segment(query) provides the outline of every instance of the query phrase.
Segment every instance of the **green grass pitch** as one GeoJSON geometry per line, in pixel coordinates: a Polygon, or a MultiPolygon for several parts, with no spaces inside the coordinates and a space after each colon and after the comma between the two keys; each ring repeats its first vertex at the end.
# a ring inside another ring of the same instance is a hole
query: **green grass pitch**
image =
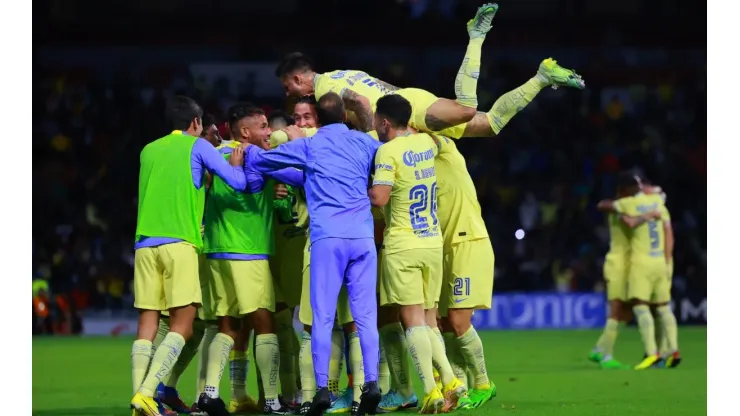
{"type": "MultiPolygon", "coordinates": [[[[599,335],[599,331],[481,331],[488,365],[489,375],[498,387],[498,397],[484,407],[470,412],[474,416],[497,415],[597,416],[622,415],[678,416],[706,414],[707,365],[706,328],[680,328],[680,343],[683,360],[679,368],[641,371],[623,370],[601,370],[586,360],[587,354],[599,335]]],[[[129,416],[128,402],[131,397],[130,350],[132,338],[33,338],[33,385],[32,414],[38,416],[129,416]]],[[[634,328],[623,328],[617,341],[616,356],[624,362],[634,364],[643,355],[639,335],[634,328]]],[[[180,381],[179,387],[184,400],[189,403],[194,399],[196,362],[192,364],[180,381]]],[[[250,362],[249,385],[250,394],[256,394],[254,363],[250,362]]],[[[221,391],[228,393],[228,381],[225,373],[221,391]]],[[[422,397],[417,379],[417,394],[422,397]]]]}

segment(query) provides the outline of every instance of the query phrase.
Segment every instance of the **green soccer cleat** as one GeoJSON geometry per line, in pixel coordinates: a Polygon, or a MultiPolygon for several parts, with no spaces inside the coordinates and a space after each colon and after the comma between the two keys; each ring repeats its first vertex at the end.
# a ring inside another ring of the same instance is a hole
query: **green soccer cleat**
{"type": "Polygon", "coordinates": [[[470,398],[468,393],[466,392],[461,396],[459,397],[457,406],[456,410],[471,410],[475,408],[475,404],[470,398]]]}
{"type": "Polygon", "coordinates": [[[602,360],[599,364],[600,368],[605,369],[626,369],[630,368],[630,366],[623,364],[617,360],[613,358],[612,359],[606,360],[602,360]]]}
{"type": "Polygon", "coordinates": [[[572,70],[564,68],[557,64],[557,61],[552,58],[547,58],[539,64],[538,74],[548,80],[553,89],[556,89],[561,86],[576,88],[581,90],[585,88],[585,83],[580,75],[579,75],[572,70]]]}
{"type": "Polygon", "coordinates": [[[473,403],[474,408],[478,408],[480,407],[492,399],[496,397],[497,393],[496,387],[491,381],[489,387],[486,389],[481,389],[473,388],[468,391],[469,398],[473,403]]]}
{"type": "Polygon", "coordinates": [[[590,352],[588,356],[588,360],[597,364],[601,362],[604,356],[605,355],[601,352],[595,350],[590,352]]]}
{"type": "Polygon", "coordinates": [[[469,20],[467,24],[467,30],[471,39],[483,37],[486,35],[491,28],[492,21],[499,7],[497,3],[487,3],[480,7],[473,19],[469,20]]]}

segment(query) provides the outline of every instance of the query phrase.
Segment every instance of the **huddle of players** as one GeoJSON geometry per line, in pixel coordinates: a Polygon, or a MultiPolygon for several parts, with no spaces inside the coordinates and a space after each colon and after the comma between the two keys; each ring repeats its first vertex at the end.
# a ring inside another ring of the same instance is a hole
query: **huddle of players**
{"type": "Polygon", "coordinates": [[[670,307],[673,266],[673,232],[668,211],[665,205],[665,195],[659,187],[651,185],[646,179],[631,171],[620,173],[618,182],[617,199],[600,201],[598,209],[607,213],[610,236],[610,249],[605,259],[604,269],[610,313],[603,332],[588,358],[606,369],[628,368],[612,356],[620,322],[628,322],[631,318],[629,313],[630,307],[636,319],[645,350],[644,359],[633,368],[640,370],[655,367],[676,367],[681,361],[678,346],[678,333],[676,319],[670,307]]]}
{"type": "MultiPolygon", "coordinates": [[[[302,172],[289,169],[264,177],[244,164],[243,142],[267,149],[287,138],[296,139],[307,133],[291,128],[273,136],[263,112],[250,104],[232,107],[227,115],[233,140],[220,144],[215,161],[196,139],[202,132],[202,110],[193,101],[183,97],[168,112],[177,130],[142,150],[135,276],[136,307],[141,310],[138,335],[131,351],[135,397],[130,402],[135,414],[152,415],[167,414],[162,403],[181,413],[189,410],[176,393],[177,380],[201,346],[197,408],[215,416],[244,411],[287,414],[294,403],[303,401],[302,410],[307,410],[316,387],[310,348],[311,314],[307,281],[309,264],[305,199],[301,191],[302,172]],[[259,405],[246,394],[249,336],[252,331],[260,394],[259,405]],[[227,409],[219,394],[220,379],[228,362],[231,382],[231,401],[227,409]],[[291,325],[292,308],[299,305],[305,329],[299,346],[291,325]],[[197,236],[190,226],[172,232],[165,224],[192,222],[193,218],[204,219],[197,236]],[[162,185],[151,179],[156,176],[172,178],[162,185]],[[302,276],[302,291],[297,290],[296,276],[302,276]],[[173,164],[153,163],[167,156],[173,164]],[[171,195],[186,195],[183,205],[171,195]],[[302,248],[303,263],[296,260],[302,248]],[[171,318],[159,315],[169,309],[171,318]],[[278,397],[278,377],[283,395],[278,397]],[[171,283],[176,273],[179,285],[171,283]]],[[[550,59],[542,61],[536,75],[520,87],[501,96],[487,113],[477,112],[476,90],[482,43],[499,6],[486,3],[466,26],[471,39],[455,83],[456,100],[441,99],[421,89],[395,87],[360,71],[348,70],[317,74],[310,59],[299,53],[286,56],[276,71],[290,96],[301,97],[337,94],[343,102],[350,122],[385,142],[377,152],[375,178],[369,193],[372,205],[382,208],[385,221],[379,281],[381,359],[378,383],[384,394],[377,410],[381,412],[418,406],[411,384],[409,355],[424,385],[423,414],[478,407],[496,395],[496,389],[487,376],[481,341],[471,324],[473,309],[490,308],[494,257],[473,184],[461,155],[450,138],[495,136],[545,86],[585,88],[581,77],[550,59]]],[[[356,330],[340,293],[338,322],[347,334],[334,336],[335,351],[330,367],[332,390],[337,391],[345,338],[353,386],[327,412],[347,412],[355,409],[364,377],[356,330]]],[[[298,106],[314,105],[305,97],[299,101],[298,106]]]]}

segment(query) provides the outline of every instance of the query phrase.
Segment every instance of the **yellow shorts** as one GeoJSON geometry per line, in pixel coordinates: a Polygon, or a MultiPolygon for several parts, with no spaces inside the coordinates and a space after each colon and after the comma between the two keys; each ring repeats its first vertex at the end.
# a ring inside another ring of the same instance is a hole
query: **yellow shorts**
{"type": "MultiPolygon", "coordinates": [[[[276,237],[276,255],[270,258],[270,264],[274,279],[276,296],[276,302],[283,302],[287,304],[289,308],[293,308],[299,305],[301,300],[301,284],[303,264],[302,258],[307,239],[305,233],[305,229],[301,229],[303,234],[296,235],[289,237],[282,236],[276,237]]],[[[297,227],[292,227],[292,229],[297,229],[297,227]]],[[[284,231],[291,231],[287,229],[284,231]]]]}
{"type": "Polygon", "coordinates": [[[630,265],[628,285],[628,298],[642,300],[647,302],[652,301],[656,303],[662,303],[670,301],[670,279],[668,279],[668,270],[664,258],[655,258],[655,259],[632,261],[630,265]]]}
{"type": "Polygon", "coordinates": [[[661,303],[670,302],[672,298],[671,295],[672,282],[673,270],[673,262],[666,264],[666,271],[667,283],[659,285],[658,289],[656,291],[651,299],[651,302],[656,303],[661,303]]]}
{"type": "Polygon", "coordinates": [[[490,239],[485,238],[476,240],[461,242],[452,246],[443,256],[443,267],[444,271],[439,308],[440,316],[447,317],[447,309],[490,309],[494,282],[494,268],[495,258],[490,239]]]}
{"type": "MultiPolygon", "coordinates": [[[[301,296],[299,311],[299,321],[305,325],[312,325],[312,308],[310,302],[310,241],[306,241],[303,256],[303,276],[301,296]]],[[[340,326],[354,321],[349,305],[349,301],[347,293],[346,286],[343,286],[340,291],[337,303],[337,322],[340,326]]]]}
{"type": "Polygon", "coordinates": [[[205,321],[216,319],[212,306],[214,303],[212,299],[210,287],[210,280],[211,272],[205,254],[200,254],[198,259],[199,265],[199,278],[203,300],[201,306],[198,310],[198,318],[205,321]]]}
{"type": "Polygon", "coordinates": [[[426,310],[437,307],[441,291],[443,272],[443,249],[439,247],[434,249],[412,249],[388,254],[383,251],[381,265],[380,305],[415,305],[422,304],[426,310]]]}
{"type": "Polygon", "coordinates": [[[629,278],[628,274],[629,268],[628,260],[626,256],[611,256],[607,255],[603,267],[603,274],[606,284],[607,301],[616,300],[626,301],[629,299],[627,291],[628,287],[627,283],[629,278]]]}
{"type": "Polygon", "coordinates": [[[237,260],[207,259],[211,273],[209,284],[213,302],[212,309],[214,315],[219,317],[228,316],[239,318],[258,309],[265,309],[275,312],[275,298],[273,282],[268,260],[253,260],[249,261],[237,260]]]}
{"type": "Polygon", "coordinates": [[[202,301],[202,296],[198,273],[198,254],[196,249],[192,244],[185,242],[179,242],[153,247],[141,248],[135,251],[134,282],[134,306],[138,309],[163,311],[169,309],[193,304],[200,305],[202,301]]]}
{"type": "MultiPolygon", "coordinates": [[[[427,110],[440,98],[425,90],[414,88],[405,88],[394,92],[403,97],[409,101],[412,107],[412,113],[410,121],[411,126],[421,131],[432,132],[426,125],[425,119],[427,114],[427,110]]],[[[463,137],[467,123],[457,125],[435,132],[448,137],[457,138],[463,137]]]]}

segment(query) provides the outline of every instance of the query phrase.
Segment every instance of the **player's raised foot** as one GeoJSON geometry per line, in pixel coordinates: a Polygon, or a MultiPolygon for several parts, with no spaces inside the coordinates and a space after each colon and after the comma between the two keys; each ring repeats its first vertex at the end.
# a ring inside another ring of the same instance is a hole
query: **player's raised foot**
{"type": "Polygon", "coordinates": [[[680,351],[675,351],[674,353],[668,356],[664,359],[665,361],[665,367],[668,368],[674,368],[678,366],[680,364],[681,360],[681,356],[679,352],[680,351]]]}
{"type": "Polygon", "coordinates": [[[311,404],[308,410],[305,414],[308,416],[321,416],[326,410],[330,408],[332,401],[330,393],[327,387],[318,388],[311,404]]]}
{"type": "Polygon", "coordinates": [[[600,362],[599,363],[600,368],[605,369],[628,369],[629,367],[628,365],[624,364],[613,358],[608,358],[610,359],[605,359],[600,362]]]}
{"type": "Polygon", "coordinates": [[[441,413],[445,405],[445,398],[441,391],[437,388],[436,388],[425,396],[422,402],[422,406],[418,413],[422,414],[432,414],[441,413]]]}
{"type": "Polygon", "coordinates": [[[453,378],[453,380],[449,383],[443,387],[442,393],[443,393],[445,399],[444,412],[451,412],[457,408],[459,398],[463,396],[467,392],[467,388],[463,382],[457,378],[453,378]]]}
{"type": "Polygon", "coordinates": [[[439,373],[436,368],[432,370],[434,371],[433,372],[434,380],[437,387],[440,391],[444,388],[443,387],[441,380],[441,377],[439,373]]]}
{"type": "Polygon", "coordinates": [[[392,388],[388,393],[384,394],[379,404],[377,413],[385,413],[394,412],[400,410],[409,409],[418,407],[418,397],[413,393],[407,397],[392,388]]]}
{"type": "Polygon", "coordinates": [[[376,414],[377,407],[383,397],[378,386],[377,381],[365,382],[362,387],[362,391],[359,405],[357,409],[357,416],[373,415],[376,414]]]}
{"type": "Polygon", "coordinates": [[[221,398],[214,398],[210,396],[206,393],[202,393],[199,397],[198,402],[198,408],[210,416],[229,416],[229,413],[227,409],[225,404],[221,398]]]}
{"type": "Polygon", "coordinates": [[[238,399],[232,398],[229,403],[227,409],[229,413],[259,413],[262,409],[259,407],[257,402],[251,397],[247,396],[246,398],[238,399]]]}
{"type": "Polygon", "coordinates": [[[157,402],[154,398],[146,396],[140,393],[136,393],[132,399],[130,403],[131,408],[134,409],[134,414],[141,416],[164,416],[164,409],[160,409],[161,404],[157,402]]]}
{"type": "Polygon", "coordinates": [[[657,354],[653,354],[645,357],[642,362],[641,362],[634,367],[635,370],[643,370],[651,368],[659,359],[660,361],[660,356],[657,354]]]}
{"type": "Polygon", "coordinates": [[[482,406],[489,401],[496,397],[497,391],[495,384],[489,381],[489,385],[477,386],[469,390],[468,395],[471,401],[473,402],[474,408],[478,408],[482,406]]]}
{"type": "Polygon", "coordinates": [[[476,15],[467,23],[467,30],[471,39],[483,37],[490,31],[493,18],[494,18],[499,6],[495,3],[487,3],[478,8],[476,15]]]}
{"type": "Polygon", "coordinates": [[[157,388],[157,394],[159,401],[174,411],[178,414],[181,413],[186,414],[190,414],[190,408],[182,401],[176,388],[172,387],[166,386],[162,383],[160,383],[157,388]]]}
{"type": "Polygon", "coordinates": [[[589,354],[588,356],[588,360],[597,364],[598,364],[603,360],[604,356],[603,352],[596,350],[592,350],[589,354]]]}
{"type": "Polygon", "coordinates": [[[339,398],[332,402],[331,406],[326,411],[326,413],[335,414],[348,413],[350,412],[354,396],[352,388],[346,388],[339,397],[339,398]]]}
{"type": "Polygon", "coordinates": [[[585,82],[582,77],[570,69],[564,68],[557,64],[557,61],[552,58],[547,58],[540,63],[538,71],[538,75],[545,78],[549,82],[553,89],[555,89],[561,86],[576,88],[581,90],[585,88],[585,82]]]}

